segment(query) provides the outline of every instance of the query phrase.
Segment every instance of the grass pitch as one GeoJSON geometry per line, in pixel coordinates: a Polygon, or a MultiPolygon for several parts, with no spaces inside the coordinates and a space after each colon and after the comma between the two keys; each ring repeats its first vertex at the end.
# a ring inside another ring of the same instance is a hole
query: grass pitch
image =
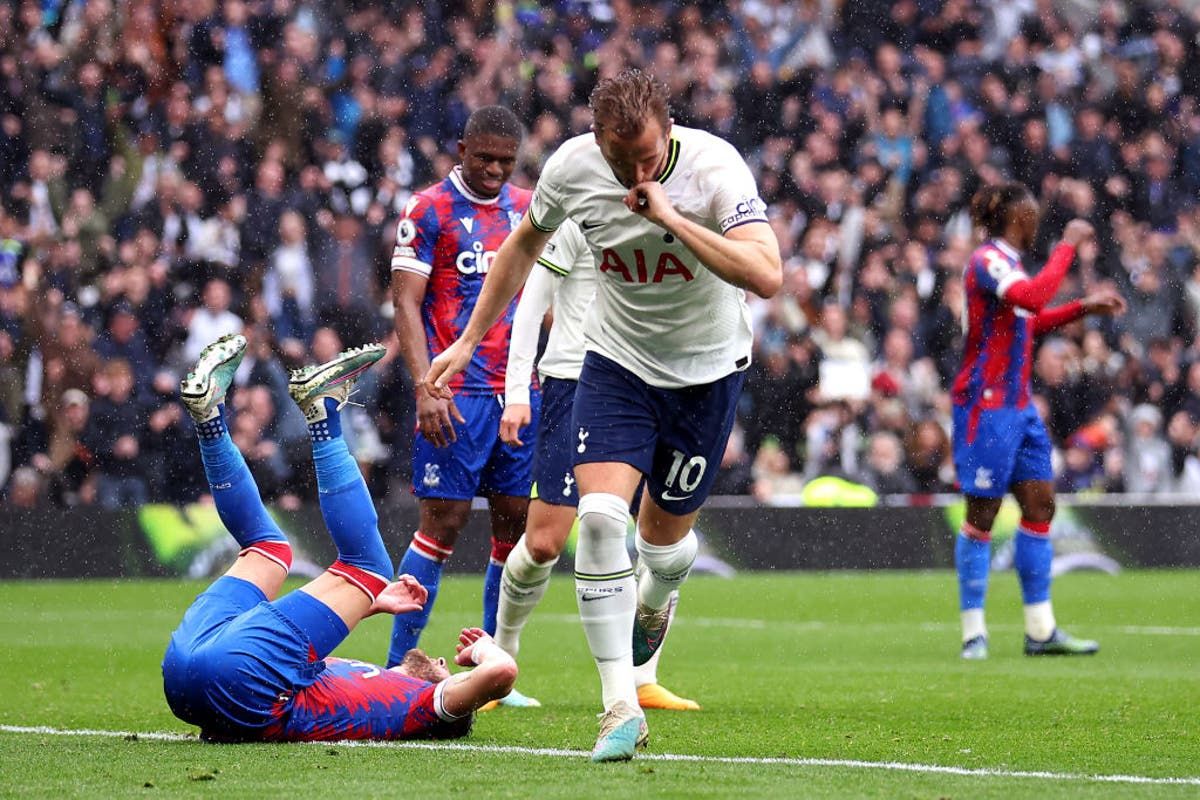
{"type": "MultiPolygon", "coordinates": [[[[651,755],[697,755],[693,761],[640,758],[628,764],[592,765],[580,754],[594,743],[599,684],[577,620],[570,577],[558,575],[525,633],[519,687],[546,707],[481,715],[466,750],[454,746],[208,745],[186,740],[123,737],[115,731],[187,734],[193,731],[173,718],[162,699],[159,663],[168,635],[201,585],[172,582],[0,583],[0,766],[0,796],[152,797],[160,795],[404,797],[633,797],[1195,797],[1200,785],[1200,572],[1159,571],[1110,575],[1068,575],[1056,582],[1056,609],[1069,631],[1101,640],[1101,654],[1087,659],[1033,659],[1022,656],[1019,597],[1012,575],[995,575],[989,605],[993,656],[980,664],[959,661],[954,576],[939,573],[767,574],[691,579],[659,673],[661,682],[704,705],[700,713],[650,712],[651,755]],[[70,735],[12,730],[40,726],[77,732],[70,735]]],[[[445,583],[423,644],[432,652],[449,652],[459,626],[478,623],[480,578],[456,578],[445,583]]],[[[373,617],[357,629],[338,654],[373,661],[383,659],[391,620],[373,617]]]]}

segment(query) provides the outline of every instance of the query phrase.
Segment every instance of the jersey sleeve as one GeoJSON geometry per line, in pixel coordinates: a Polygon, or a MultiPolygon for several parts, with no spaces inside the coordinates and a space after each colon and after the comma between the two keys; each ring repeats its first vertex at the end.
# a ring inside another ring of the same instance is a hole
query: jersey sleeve
{"type": "Polygon", "coordinates": [[[722,142],[720,158],[707,173],[707,181],[711,189],[710,212],[722,234],[738,226],[753,222],[767,222],[766,204],[759,195],[757,185],[749,168],[739,154],[732,146],[722,142]]]}
{"type": "Polygon", "coordinates": [[[548,243],[536,263],[559,276],[567,276],[583,258],[591,259],[591,252],[577,225],[569,220],[565,220],[548,243]]]}
{"type": "Polygon", "coordinates": [[[566,216],[563,206],[563,183],[567,166],[561,146],[546,163],[532,194],[528,213],[531,224],[536,228],[544,232],[553,232],[561,225],[566,216]]]}
{"type": "Polygon", "coordinates": [[[439,222],[436,208],[429,198],[416,193],[410,200],[397,226],[396,241],[391,262],[391,269],[409,271],[428,277],[432,271],[433,255],[439,231],[439,222]]]}
{"type": "Polygon", "coordinates": [[[535,269],[530,275],[523,289],[513,318],[505,377],[505,404],[529,404],[533,367],[543,318],[552,301],[557,286],[561,281],[561,274],[546,261],[547,269],[535,269]]]}
{"type": "Polygon", "coordinates": [[[986,249],[974,254],[970,268],[975,271],[976,283],[984,291],[1003,299],[1010,288],[1021,281],[1028,279],[1028,275],[1019,265],[1015,266],[1000,253],[993,249],[986,249]]]}

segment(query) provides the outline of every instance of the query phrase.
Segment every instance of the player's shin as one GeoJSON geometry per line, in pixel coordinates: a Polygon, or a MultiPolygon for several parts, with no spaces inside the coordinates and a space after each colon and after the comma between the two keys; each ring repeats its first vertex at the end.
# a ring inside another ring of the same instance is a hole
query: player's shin
{"type": "Polygon", "coordinates": [[[242,554],[256,552],[276,562],[286,571],[290,568],[292,557],[291,549],[285,536],[263,505],[258,488],[240,452],[229,436],[224,419],[224,404],[217,406],[217,414],[206,421],[195,423],[204,470],[220,520],[242,548],[242,554]]]}
{"type": "Polygon", "coordinates": [[[322,398],[317,401],[324,404],[325,418],[309,424],[320,506],[327,527],[337,549],[338,559],[328,570],[342,577],[359,588],[373,600],[387,584],[391,575],[391,562],[378,529],[378,517],[365,482],[342,437],[336,398],[322,398]]]}
{"type": "Polygon", "coordinates": [[[1050,522],[1038,523],[1022,520],[1016,534],[1014,564],[1020,582],[1024,605],[1025,631],[1028,636],[1037,641],[1046,641],[1054,632],[1056,624],[1050,600],[1051,571],[1053,556],[1053,547],[1050,537],[1050,522]]]}
{"type": "Polygon", "coordinates": [[[990,569],[991,547],[990,531],[984,531],[964,522],[956,540],[955,562],[959,585],[961,617],[963,629],[963,641],[967,642],[987,634],[984,618],[984,607],[990,569]]]}
{"type": "Polygon", "coordinates": [[[535,561],[528,549],[524,535],[509,553],[502,570],[495,639],[496,643],[515,658],[519,650],[521,632],[531,614],[546,592],[556,558],[544,563],[535,561]]]}
{"type": "Polygon", "coordinates": [[[698,538],[692,529],[679,541],[668,545],[655,545],[646,541],[639,530],[636,540],[639,563],[646,568],[640,572],[638,583],[638,599],[641,604],[657,611],[666,608],[673,593],[677,591],[689,574],[698,552],[698,538]]]}
{"type": "Polygon", "coordinates": [[[482,627],[485,632],[494,637],[497,630],[497,617],[503,571],[506,562],[514,547],[514,543],[501,541],[492,535],[491,540],[491,551],[484,582],[482,627]]]}
{"type": "Polygon", "coordinates": [[[443,566],[454,550],[418,530],[396,569],[398,574],[409,574],[416,578],[428,592],[428,599],[421,610],[398,615],[394,618],[392,638],[390,642],[387,667],[399,665],[409,650],[417,646],[421,634],[427,623],[438,593],[443,566]]]}
{"type": "Polygon", "coordinates": [[[627,501],[616,495],[601,492],[582,496],[579,503],[580,530],[576,561],[576,589],[581,618],[590,649],[600,671],[604,708],[609,709],[622,700],[637,709],[637,701],[632,659],[633,616],[636,605],[636,589],[631,562],[625,546],[628,511],[627,501]]]}

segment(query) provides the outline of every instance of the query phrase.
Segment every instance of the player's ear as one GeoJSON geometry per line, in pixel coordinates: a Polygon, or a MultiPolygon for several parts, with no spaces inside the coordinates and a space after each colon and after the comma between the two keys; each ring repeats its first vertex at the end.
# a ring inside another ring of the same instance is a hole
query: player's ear
{"type": "Polygon", "coordinates": [[[460,162],[465,160],[466,154],[466,145],[464,139],[459,139],[457,142],[457,151],[460,162]]]}

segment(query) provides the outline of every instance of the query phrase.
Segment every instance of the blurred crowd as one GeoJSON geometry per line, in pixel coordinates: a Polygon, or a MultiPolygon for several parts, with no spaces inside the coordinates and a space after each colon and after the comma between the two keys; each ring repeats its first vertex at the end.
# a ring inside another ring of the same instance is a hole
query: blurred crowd
{"type": "MultiPolygon", "coordinates": [[[[24,506],[193,501],[206,490],[189,422],[175,395],[180,375],[207,341],[240,330],[252,341],[232,398],[232,434],[268,498],[287,506],[312,494],[304,422],[286,396],[286,368],[329,357],[343,346],[390,337],[389,257],[397,218],[411,194],[448,173],[465,117],[482,104],[514,108],[529,128],[514,182],[531,187],[543,162],[563,139],[588,130],[587,95],[598,79],[633,64],[648,69],[669,87],[676,122],[709,130],[732,141],[752,164],[784,253],[786,288],[770,301],[754,300],[757,353],[716,491],[773,500],[798,493],[817,476],[836,476],[890,495],[953,491],[947,391],[961,348],[962,269],[974,244],[966,204],[978,186],[1010,176],[1028,184],[1044,204],[1043,224],[1029,266],[1040,265],[1069,218],[1088,218],[1100,234],[1080,255],[1060,300],[1114,283],[1131,306],[1121,319],[1078,322],[1037,343],[1035,396],[1054,436],[1059,490],[1066,492],[1192,492],[1200,489],[1200,344],[1196,340],[1200,310],[1200,17],[1184,2],[1054,2],[1050,0],[746,0],[731,2],[319,0],[0,0],[0,484],[5,502],[24,506]]],[[[399,360],[391,358],[372,374],[350,421],[352,448],[378,495],[404,490],[413,425],[411,385],[399,360]]]]}

